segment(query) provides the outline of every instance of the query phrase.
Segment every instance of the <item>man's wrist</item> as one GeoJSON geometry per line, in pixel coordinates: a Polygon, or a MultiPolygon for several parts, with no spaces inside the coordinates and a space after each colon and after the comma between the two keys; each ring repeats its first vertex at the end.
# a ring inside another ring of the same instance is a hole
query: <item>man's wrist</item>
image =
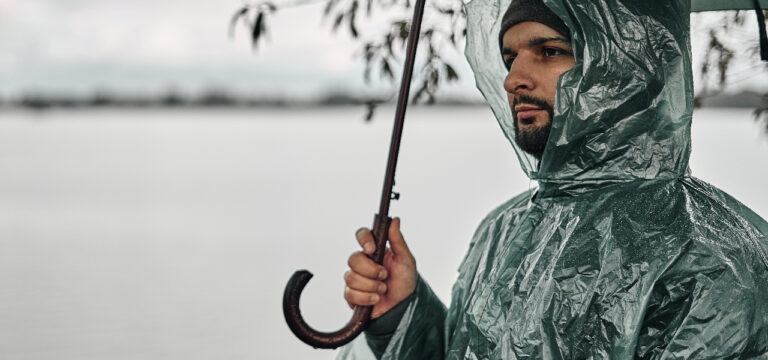
{"type": "Polygon", "coordinates": [[[405,313],[415,293],[415,291],[399,303],[376,319],[371,320],[368,326],[364,332],[367,344],[377,359],[381,358],[405,313]]]}
{"type": "Polygon", "coordinates": [[[376,319],[372,319],[365,331],[368,334],[376,336],[385,335],[390,335],[394,333],[402,317],[415,294],[415,290],[411,294],[389,310],[376,319]]]}

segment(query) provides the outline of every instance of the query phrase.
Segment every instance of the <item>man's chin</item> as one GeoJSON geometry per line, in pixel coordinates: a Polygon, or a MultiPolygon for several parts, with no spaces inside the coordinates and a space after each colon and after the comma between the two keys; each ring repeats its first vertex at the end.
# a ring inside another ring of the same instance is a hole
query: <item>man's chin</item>
{"type": "Polygon", "coordinates": [[[516,142],[519,148],[525,152],[535,157],[536,159],[541,160],[544,150],[544,146],[540,146],[537,144],[532,144],[525,140],[517,139],[516,142]]]}
{"type": "Polygon", "coordinates": [[[516,142],[519,148],[525,152],[532,155],[537,159],[541,160],[551,127],[548,115],[544,110],[544,119],[540,118],[539,113],[537,116],[520,119],[515,118],[515,130],[516,142]]]}

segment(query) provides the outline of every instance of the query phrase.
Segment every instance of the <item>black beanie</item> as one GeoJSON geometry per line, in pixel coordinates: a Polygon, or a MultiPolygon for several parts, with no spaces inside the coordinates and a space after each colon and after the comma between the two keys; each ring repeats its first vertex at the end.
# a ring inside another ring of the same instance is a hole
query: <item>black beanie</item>
{"type": "Polygon", "coordinates": [[[503,16],[499,36],[499,40],[500,50],[502,47],[502,40],[505,32],[513,26],[519,23],[529,21],[541,23],[553,29],[568,39],[570,39],[570,32],[565,23],[540,0],[513,0],[503,16]]]}

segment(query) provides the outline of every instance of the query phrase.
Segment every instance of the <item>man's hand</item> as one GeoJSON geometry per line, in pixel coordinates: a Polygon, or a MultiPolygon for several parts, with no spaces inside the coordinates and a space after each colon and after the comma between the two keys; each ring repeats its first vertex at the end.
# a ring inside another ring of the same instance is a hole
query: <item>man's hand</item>
{"type": "Polygon", "coordinates": [[[375,249],[374,239],[369,229],[361,228],[356,233],[356,238],[364,250],[351,254],[348,262],[350,269],[345,275],[345,298],[350,306],[357,305],[374,305],[371,318],[377,318],[392,308],[411,294],[416,288],[417,276],[415,260],[407,246],[400,230],[400,218],[394,218],[391,223],[389,229],[389,244],[384,257],[383,266],[375,264],[367,255],[372,255],[375,249]]]}

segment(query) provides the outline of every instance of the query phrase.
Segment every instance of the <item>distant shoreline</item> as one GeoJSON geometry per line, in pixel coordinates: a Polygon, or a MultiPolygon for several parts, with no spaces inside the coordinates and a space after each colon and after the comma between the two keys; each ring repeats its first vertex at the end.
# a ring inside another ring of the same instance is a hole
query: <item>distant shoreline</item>
{"type": "MultiPolygon", "coordinates": [[[[394,99],[371,96],[350,95],[345,93],[333,93],[313,99],[299,99],[283,97],[249,97],[232,95],[225,92],[216,91],[197,96],[186,96],[171,92],[160,96],[130,96],[132,95],[98,93],[90,97],[46,94],[27,94],[14,99],[0,99],[0,110],[15,109],[38,111],[57,109],[184,109],[214,108],[249,109],[255,108],[264,109],[284,109],[358,106],[372,108],[396,104],[394,99]]],[[[695,101],[695,107],[768,108],[768,94],[760,94],[752,92],[733,94],[699,95],[695,101]]],[[[415,105],[432,105],[466,107],[487,106],[485,101],[474,99],[464,99],[454,96],[437,96],[435,103],[431,104],[421,103],[415,105]]]]}
{"type": "MultiPolygon", "coordinates": [[[[88,97],[81,97],[62,95],[38,94],[28,94],[12,100],[0,100],[0,109],[12,108],[34,110],[61,109],[129,108],[177,108],[181,109],[196,108],[301,108],[324,107],[353,106],[366,106],[373,107],[396,103],[391,99],[373,96],[355,96],[339,93],[326,95],[315,99],[300,99],[280,97],[252,97],[236,96],[223,93],[210,93],[200,96],[185,96],[173,93],[151,97],[98,94],[88,97]]],[[[465,100],[457,98],[438,97],[434,105],[465,106],[484,106],[486,102],[475,100],[465,100]]]]}

